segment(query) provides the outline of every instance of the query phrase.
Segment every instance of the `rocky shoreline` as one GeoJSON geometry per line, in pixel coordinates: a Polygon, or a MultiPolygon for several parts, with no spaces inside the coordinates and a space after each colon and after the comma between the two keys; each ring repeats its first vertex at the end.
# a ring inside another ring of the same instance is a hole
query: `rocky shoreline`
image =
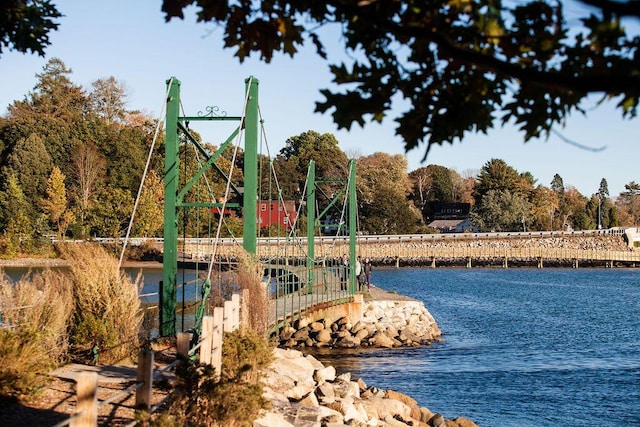
{"type": "Polygon", "coordinates": [[[317,349],[328,348],[344,349],[362,347],[388,348],[401,347],[411,347],[430,344],[440,339],[441,332],[434,318],[421,301],[403,297],[372,287],[369,294],[371,298],[364,301],[361,319],[355,320],[348,317],[342,317],[333,322],[322,319],[308,323],[299,321],[293,324],[283,327],[280,332],[278,346],[284,348],[294,348],[302,350],[309,348],[317,349]]]}
{"type": "Polygon", "coordinates": [[[415,400],[409,396],[392,390],[382,390],[366,385],[362,379],[353,379],[349,372],[337,376],[334,367],[324,365],[310,353],[319,350],[334,349],[338,351],[357,348],[381,348],[412,347],[430,344],[441,340],[441,332],[433,317],[422,302],[408,297],[387,292],[372,285],[367,299],[363,304],[362,317],[357,322],[345,316],[331,323],[322,319],[308,323],[302,322],[282,328],[278,337],[279,347],[274,350],[275,359],[266,372],[264,395],[271,404],[271,409],[254,422],[253,427],[290,426],[298,427],[315,426],[321,427],[358,426],[398,427],[403,426],[436,427],[471,427],[476,425],[472,420],[461,417],[448,421],[440,414],[419,406],[415,400]]]}
{"type": "Polygon", "coordinates": [[[350,373],[337,375],[334,367],[324,365],[311,355],[304,355],[300,350],[276,348],[274,352],[275,358],[266,372],[264,396],[271,402],[271,409],[263,413],[260,418],[253,422],[253,427],[302,427],[321,426],[326,427],[359,426],[400,427],[410,426],[419,427],[472,427],[477,425],[467,418],[459,417],[453,420],[447,420],[439,413],[434,413],[425,407],[420,407],[414,399],[404,394],[391,390],[381,390],[368,385],[361,379],[352,379],[350,373]]]}

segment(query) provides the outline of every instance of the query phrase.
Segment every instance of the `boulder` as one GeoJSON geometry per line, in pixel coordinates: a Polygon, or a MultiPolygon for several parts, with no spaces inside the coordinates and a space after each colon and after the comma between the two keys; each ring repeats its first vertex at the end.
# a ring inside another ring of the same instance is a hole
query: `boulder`
{"type": "Polygon", "coordinates": [[[327,329],[323,329],[317,332],[316,338],[315,338],[317,342],[326,343],[330,342],[332,339],[331,332],[332,331],[327,329]]]}
{"type": "Polygon", "coordinates": [[[403,403],[409,407],[411,411],[410,412],[410,417],[417,419],[421,419],[421,411],[418,405],[416,400],[405,394],[392,390],[387,390],[386,395],[389,399],[397,400],[403,403]]]}
{"type": "Polygon", "coordinates": [[[331,366],[327,366],[320,369],[316,370],[313,376],[314,380],[319,384],[326,382],[333,382],[336,378],[336,372],[335,367],[331,366]]]}
{"type": "Polygon", "coordinates": [[[274,412],[266,412],[262,417],[258,419],[253,421],[253,427],[271,427],[275,426],[284,427],[294,427],[294,424],[289,423],[281,414],[274,412]]]}
{"type": "Polygon", "coordinates": [[[368,341],[374,346],[384,348],[392,348],[394,345],[394,340],[385,334],[385,333],[378,332],[368,341]]]}

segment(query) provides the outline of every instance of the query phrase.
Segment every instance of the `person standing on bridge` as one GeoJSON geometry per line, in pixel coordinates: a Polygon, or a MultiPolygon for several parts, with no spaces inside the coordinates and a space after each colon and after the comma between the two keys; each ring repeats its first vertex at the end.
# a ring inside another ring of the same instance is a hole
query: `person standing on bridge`
{"type": "Polygon", "coordinates": [[[348,286],[347,286],[349,274],[349,261],[346,255],[347,254],[343,254],[340,260],[340,286],[341,290],[347,290],[348,286]]]}
{"type": "Polygon", "coordinates": [[[361,259],[359,255],[356,260],[356,267],[355,265],[356,271],[356,278],[358,285],[359,290],[362,291],[364,287],[364,275],[363,273],[361,259]]]}
{"type": "Polygon", "coordinates": [[[367,287],[367,291],[370,291],[371,281],[371,276],[372,266],[371,262],[369,258],[365,259],[363,270],[364,268],[364,274],[367,287]]]}

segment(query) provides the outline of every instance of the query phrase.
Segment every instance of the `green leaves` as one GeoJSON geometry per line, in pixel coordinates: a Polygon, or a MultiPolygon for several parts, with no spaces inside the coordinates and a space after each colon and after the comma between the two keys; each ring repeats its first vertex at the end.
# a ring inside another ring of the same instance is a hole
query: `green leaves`
{"type": "Polygon", "coordinates": [[[23,53],[35,53],[44,57],[46,47],[50,44],[48,32],[57,30],[59,25],[57,20],[63,16],[58,10],[51,0],[4,0],[0,13],[0,55],[3,47],[23,53]]]}
{"type": "MultiPolygon", "coordinates": [[[[561,2],[531,0],[506,7],[498,0],[453,0],[432,2],[404,1],[347,2],[343,1],[281,0],[257,3],[246,0],[231,3],[196,0],[175,2],[164,0],[164,9],[169,15],[182,17],[182,8],[194,4],[202,9],[199,16],[225,26],[225,46],[234,48],[240,61],[257,51],[268,63],[276,51],[294,56],[305,42],[311,41],[320,57],[327,57],[318,29],[329,23],[341,24],[343,46],[350,59],[347,63],[329,64],[335,83],[345,89],[319,91],[324,99],[316,104],[316,112],[330,113],[338,127],[348,129],[355,123],[363,127],[368,121],[381,121],[393,108],[395,94],[401,94],[411,105],[396,117],[396,133],[404,139],[406,151],[426,143],[426,153],[432,144],[451,143],[473,132],[486,132],[498,123],[516,123],[526,140],[547,136],[553,127],[561,125],[570,113],[582,111],[581,103],[590,93],[603,93],[617,100],[623,117],[636,117],[640,83],[638,64],[640,39],[627,33],[618,17],[608,9],[596,14],[591,8],[583,19],[567,19],[561,2]]],[[[614,12],[619,5],[609,4],[614,12]]]]}

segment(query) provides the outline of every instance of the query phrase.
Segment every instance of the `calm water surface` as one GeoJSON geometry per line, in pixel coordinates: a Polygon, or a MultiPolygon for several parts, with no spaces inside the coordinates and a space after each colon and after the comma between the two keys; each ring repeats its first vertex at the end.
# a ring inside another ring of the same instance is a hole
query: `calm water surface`
{"type": "Polygon", "coordinates": [[[509,269],[401,269],[373,271],[373,281],[380,287],[420,299],[434,316],[443,333],[444,343],[421,348],[374,351],[320,359],[365,380],[370,385],[398,390],[415,398],[420,405],[451,418],[466,416],[482,426],[533,426],[640,425],[640,270],[598,269],[509,269]]]}

